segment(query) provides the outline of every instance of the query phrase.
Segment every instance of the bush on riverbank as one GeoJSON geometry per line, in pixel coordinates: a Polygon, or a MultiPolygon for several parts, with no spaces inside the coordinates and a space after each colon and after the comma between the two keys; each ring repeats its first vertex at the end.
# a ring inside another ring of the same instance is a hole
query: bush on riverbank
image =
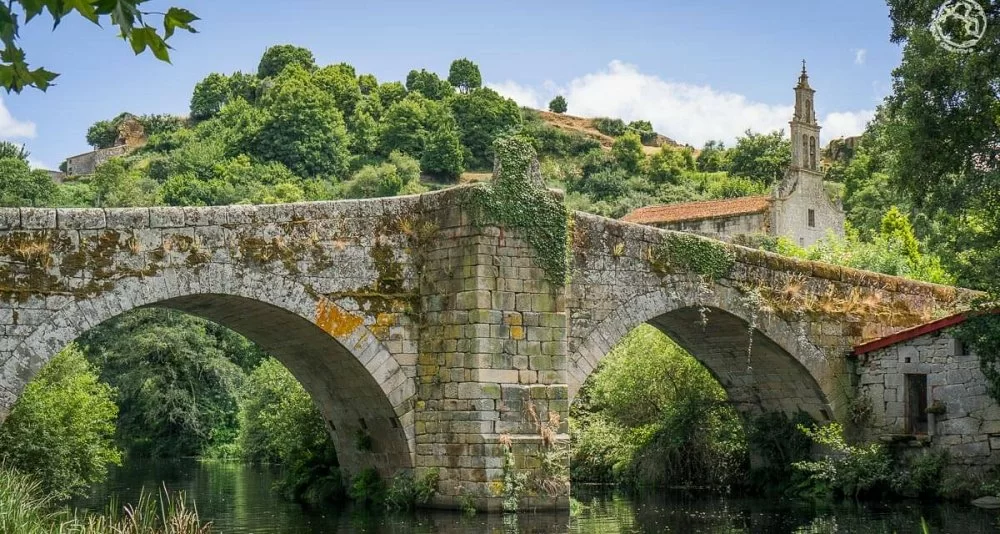
{"type": "Polygon", "coordinates": [[[244,460],[252,462],[275,463],[283,466],[284,474],[276,489],[288,499],[314,504],[342,500],[345,492],[338,465],[336,450],[322,418],[314,403],[297,379],[277,360],[268,358],[255,368],[246,381],[240,395],[239,430],[238,445],[244,460]]]}
{"type": "Polygon", "coordinates": [[[726,401],[725,392],[709,371],[666,336],[651,326],[642,325],[631,332],[614,348],[585,386],[573,408],[573,452],[570,472],[575,481],[613,482],[625,485],[723,486],[735,483],[744,471],[746,455],[746,441],[738,414],[726,401]]]}
{"type": "Polygon", "coordinates": [[[26,387],[0,430],[0,461],[33,477],[42,493],[54,499],[62,500],[86,491],[91,484],[104,480],[109,465],[121,465],[121,454],[114,442],[115,426],[118,409],[114,401],[115,390],[98,380],[98,376],[76,345],[69,345],[55,356],[26,387]]]}

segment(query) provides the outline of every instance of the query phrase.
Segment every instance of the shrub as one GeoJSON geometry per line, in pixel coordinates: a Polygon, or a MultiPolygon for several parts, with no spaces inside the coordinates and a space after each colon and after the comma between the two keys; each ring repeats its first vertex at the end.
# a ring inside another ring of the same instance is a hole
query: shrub
{"type": "Polygon", "coordinates": [[[386,490],[385,483],[374,468],[366,468],[353,477],[348,492],[348,496],[357,503],[369,507],[382,506],[385,502],[386,490]]]}
{"type": "Polygon", "coordinates": [[[613,137],[617,137],[623,135],[627,129],[626,124],[620,119],[602,118],[596,118],[591,121],[592,126],[601,133],[613,137]]]}
{"type": "Polygon", "coordinates": [[[866,495],[876,495],[886,492],[890,487],[893,479],[891,459],[881,444],[851,445],[846,442],[841,424],[834,422],[824,426],[810,428],[802,425],[798,428],[818,445],[825,447],[828,452],[819,460],[794,462],[794,467],[808,474],[810,480],[814,485],[812,489],[819,493],[827,492],[855,498],[866,495]]]}
{"type": "Polygon", "coordinates": [[[548,107],[549,111],[560,114],[566,112],[568,108],[566,100],[562,95],[558,95],[550,101],[548,107]]]}
{"type": "Polygon", "coordinates": [[[412,473],[405,471],[394,476],[385,493],[385,508],[391,511],[402,511],[411,510],[420,505],[427,504],[436,492],[440,476],[437,469],[428,470],[420,479],[414,479],[412,473]]]}
{"type": "Polygon", "coordinates": [[[121,454],[113,440],[118,409],[114,401],[114,392],[111,387],[99,381],[97,375],[76,345],[71,345],[58,353],[27,386],[0,430],[0,460],[36,479],[45,494],[61,500],[83,493],[93,484],[105,480],[108,465],[121,465],[121,454]]]}

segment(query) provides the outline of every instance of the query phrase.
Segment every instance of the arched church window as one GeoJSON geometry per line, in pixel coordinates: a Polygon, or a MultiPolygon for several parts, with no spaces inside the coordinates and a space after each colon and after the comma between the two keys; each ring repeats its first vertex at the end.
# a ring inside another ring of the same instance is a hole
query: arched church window
{"type": "Polygon", "coordinates": [[[802,167],[808,167],[808,157],[809,151],[808,136],[803,133],[802,138],[801,162],[802,167]]]}
{"type": "Polygon", "coordinates": [[[816,137],[810,137],[809,146],[809,155],[810,169],[815,170],[817,169],[816,152],[816,137]]]}

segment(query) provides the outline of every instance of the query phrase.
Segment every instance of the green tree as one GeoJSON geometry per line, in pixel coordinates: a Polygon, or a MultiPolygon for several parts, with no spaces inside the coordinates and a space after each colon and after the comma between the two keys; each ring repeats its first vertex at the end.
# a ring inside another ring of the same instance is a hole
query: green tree
{"type": "Polygon", "coordinates": [[[622,169],[631,174],[637,174],[645,158],[641,141],[639,135],[633,132],[627,132],[615,140],[611,150],[612,155],[616,162],[622,169]]]}
{"type": "Polygon", "coordinates": [[[721,141],[710,140],[706,142],[696,159],[697,170],[703,172],[715,172],[726,171],[729,169],[730,157],[730,152],[721,141]]]}
{"type": "Polygon", "coordinates": [[[769,185],[780,181],[791,162],[791,148],[790,141],[785,139],[782,131],[775,131],[768,134],[759,134],[747,130],[744,136],[738,137],[735,147],[731,150],[729,172],[734,175],[746,177],[769,185]]]}
{"type": "Polygon", "coordinates": [[[237,156],[241,154],[252,154],[256,152],[258,139],[265,125],[271,121],[270,113],[266,110],[252,105],[242,97],[238,96],[224,105],[217,116],[218,134],[224,148],[225,155],[231,157],[237,156]]]}
{"type": "Polygon", "coordinates": [[[317,503],[344,496],[335,449],[323,419],[312,400],[294,376],[276,360],[267,358],[251,373],[243,387],[239,412],[240,422],[239,442],[245,459],[255,462],[279,463],[285,467],[279,489],[289,498],[317,503]]]}
{"type": "Polygon", "coordinates": [[[313,74],[314,83],[333,97],[337,107],[344,117],[352,117],[355,107],[361,99],[362,95],[358,81],[351,66],[344,64],[339,64],[321,68],[313,74]]]}
{"type": "Polygon", "coordinates": [[[118,28],[118,34],[129,43],[135,53],[139,54],[149,49],[157,59],[169,62],[169,47],[166,42],[178,29],[196,32],[191,24],[199,18],[186,9],[171,7],[164,12],[145,12],[139,8],[147,0],[77,0],[69,3],[59,0],[13,0],[0,7],[0,39],[3,43],[3,49],[0,53],[0,85],[9,92],[19,92],[25,87],[34,87],[44,91],[58,75],[43,68],[29,69],[24,50],[18,45],[20,27],[46,11],[50,14],[57,28],[63,18],[77,15],[97,25],[106,20],[118,28]],[[163,15],[163,33],[146,21],[153,15],[163,15]]]}
{"type": "Polygon", "coordinates": [[[410,92],[418,92],[428,99],[435,100],[442,100],[447,96],[452,95],[454,91],[450,83],[442,79],[435,73],[421,69],[420,71],[412,70],[407,75],[405,88],[410,92]]]}
{"type": "Polygon", "coordinates": [[[453,61],[450,66],[449,72],[448,81],[453,87],[458,88],[460,92],[464,94],[474,89],[481,87],[482,81],[480,70],[477,64],[466,58],[461,58],[453,61]]]}
{"type": "Polygon", "coordinates": [[[548,107],[549,111],[556,113],[565,113],[568,108],[566,99],[562,95],[558,95],[550,101],[548,107]]]}
{"type": "Polygon", "coordinates": [[[372,95],[377,89],[379,84],[377,78],[372,74],[363,74],[358,77],[358,85],[362,94],[366,96],[372,95]]]}
{"type": "Polygon", "coordinates": [[[217,114],[230,97],[230,80],[224,75],[216,73],[211,73],[204,79],[196,84],[190,103],[190,114],[192,118],[201,120],[209,118],[217,114]]]}
{"type": "Polygon", "coordinates": [[[113,146],[119,137],[118,124],[113,120],[102,120],[94,123],[88,130],[86,136],[87,143],[91,146],[97,148],[107,148],[113,146]]]}
{"type": "Polygon", "coordinates": [[[42,206],[49,205],[56,193],[56,186],[47,172],[40,170],[31,170],[25,161],[17,157],[2,157],[0,161],[0,206],[42,206]]]}
{"type": "Polygon", "coordinates": [[[453,126],[443,125],[430,133],[424,150],[421,156],[420,165],[424,172],[434,176],[450,179],[456,179],[464,172],[463,159],[463,148],[457,131],[453,126]]]}
{"type": "Polygon", "coordinates": [[[131,454],[166,457],[196,456],[233,442],[237,434],[237,396],[244,377],[243,370],[248,370],[260,360],[260,353],[249,342],[212,323],[173,311],[153,309],[130,312],[103,324],[82,336],[80,342],[91,361],[100,366],[102,379],[118,390],[120,411],[118,425],[122,444],[131,454]]]}
{"type": "Polygon", "coordinates": [[[344,197],[349,198],[370,198],[395,196],[404,193],[420,192],[414,189],[419,188],[420,164],[417,160],[399,152],[391,152],[387,162],[376,165],[367,165],[358,171],[352,179],[344,184],[344,197]]]}
{"type": "Polygon", "coordinates": [[[461,142],[468,151],[467,165],[474,168],[492,168],[493,160],[493,143],[498,137],[513,132],[521,123],[520,109],[512,99],[505,98],[490,88],[473,89],[469,94],[459,94],[447,101],[461,134],[461,142]]]}
{"type": "Polygon", "coordinates": [[[643,324],[626,335],[605,359],[580,392],[573,414],[577,429],[574,433],[574,454],[571,464],[576,479],[622,482],[628,484],[725,484],[737,479],[745,458],[745,442],[739,417],[726,402],[726,393],[705,367],[655,328],[643,324]]]}
{"type": "Polygon", "coordinates": [[[287,44],[270,46],[262,56],[257,69],[257,77],[262,78],[268,78],[277,76],[286,68],[292,65],[296,65],[308,71],[313,71],[316,67],[315,59],[312,52],[305,48],[287,44]]]}
{"type": "Polygon", "coordinates": [[[108,465],[121,465],[121,455],[114,442],[115,425],[118,409],[114,402],[115,392],[111,387],[99,381],[97,375],[76,345],[70,345],[58,353],[28,384],[0,429],[0,462],[36,477],[42,484],[45,494],[61,499],[85,494],[91,485],[105,480],[108,465]]]}
{"type": "Polygon", "coordinates": [[[380,127],[380,150],[384,155],[396,150],[419,159],[422,154],[431,132],[441,127],[454,127],[454,120],[448,109],[441,103],[427,99],[420,93],[412,93],[403,100],[392,105],[382,117],[380,127]]]}
{"type": "Polygon", "coordinates": [[[8,141],[0,141],[0,159],[9,158],[17,159],[27,163],[30,153],[23,144],[19,145],[8,141]]]}
{"type": "Polygon", "coordinates": [[[91,177],[90,182],[95,194],[96,207],[118,207],[147,206],[155,204],[155,184],[144,183],[141,174],[134,170],[129,169],[121,158],[113,158],[99,166],[91,177]]]}
{"type": "Polygon", "coordinates": [[[387,110],[394,104],[403,100],[407,95],[407,89],[401,82],[396,81],[392,82],[386,82],[379,85],[374,95],[381,104],[381,108],[387,110]]]}
{"type": "Polygon", "coordinates": [[[228,76],[229,94],[229,99],[240,97],[251,103],[257,102],[260,92],[262,83],[261,79],[254,75],[238,71],[228,76]]]}
{"type": "Polygon", "coordinates": [[[348,149],[349,140],[342,116],[333,97],[312,82],[310,74],[296,65],[285,69],[262,99],[269,116],[256,137],[257,155],[263,159],[281,162],[298,175],[307,177],[318,176],[340,176],[347,170],[350,156],[348,149]]]}
{"type": "Polygon", "coordinates": [[[679,183],[683,174],[694,170],[694,161],[690,149],[676,148],[665,144],[661,146],[659,151],[650,156],[646,161],[644,173],[653,183],[660,184],[668,183],[675,184],[679,183]]]}

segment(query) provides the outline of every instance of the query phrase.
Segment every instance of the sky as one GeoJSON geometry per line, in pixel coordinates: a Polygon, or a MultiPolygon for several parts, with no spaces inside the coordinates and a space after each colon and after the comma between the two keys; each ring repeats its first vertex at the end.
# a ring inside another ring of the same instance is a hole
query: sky
{"type": "Polygon", "coordinates": [[[0,94],[0,138],[26,144],[34,166],[56,168],[66,157],[90,150],[84,138],[89,125],[123,112],[187,114],[193,85],[210,73],[254,72],[262,52],[270,45],[289,43],[312,49],[319,64],[346,62],[382,81],[403,80],[410,69],[428,68],[446,77],[451,60],[467,56],[480,66],[484,83],[524,105],[543,108],[556,93],[566,96],[570,114],[650,120],[657,131],[680,142],[699,146],[712,138],[731,143],[746,130],[766,131],[785,127],[792,114],[793,91],[803,59],[807,60],[824,144],[833,137],[858,134],[891,87],[891,72],[901,59],[900,47],[889,42],[888,8],[879,0],[844,0],[837,2],[795,2],[788,0],[533,1],[529,2],[334,0],[152,0],[143,5],[147,11],[164,11],[171,6],[184,7],[199,15],[198,34],[178,34],[170,39],[172,64],[159,62],[148,53],[136,57],[108,23],[102,28],[78,18],[64,20],[54,32],[50,20],[38,18],[21,29],[21,44],[32,67],[41,66],[62,74],[47,92],[29,89],[20,94],[0,94]]]}

